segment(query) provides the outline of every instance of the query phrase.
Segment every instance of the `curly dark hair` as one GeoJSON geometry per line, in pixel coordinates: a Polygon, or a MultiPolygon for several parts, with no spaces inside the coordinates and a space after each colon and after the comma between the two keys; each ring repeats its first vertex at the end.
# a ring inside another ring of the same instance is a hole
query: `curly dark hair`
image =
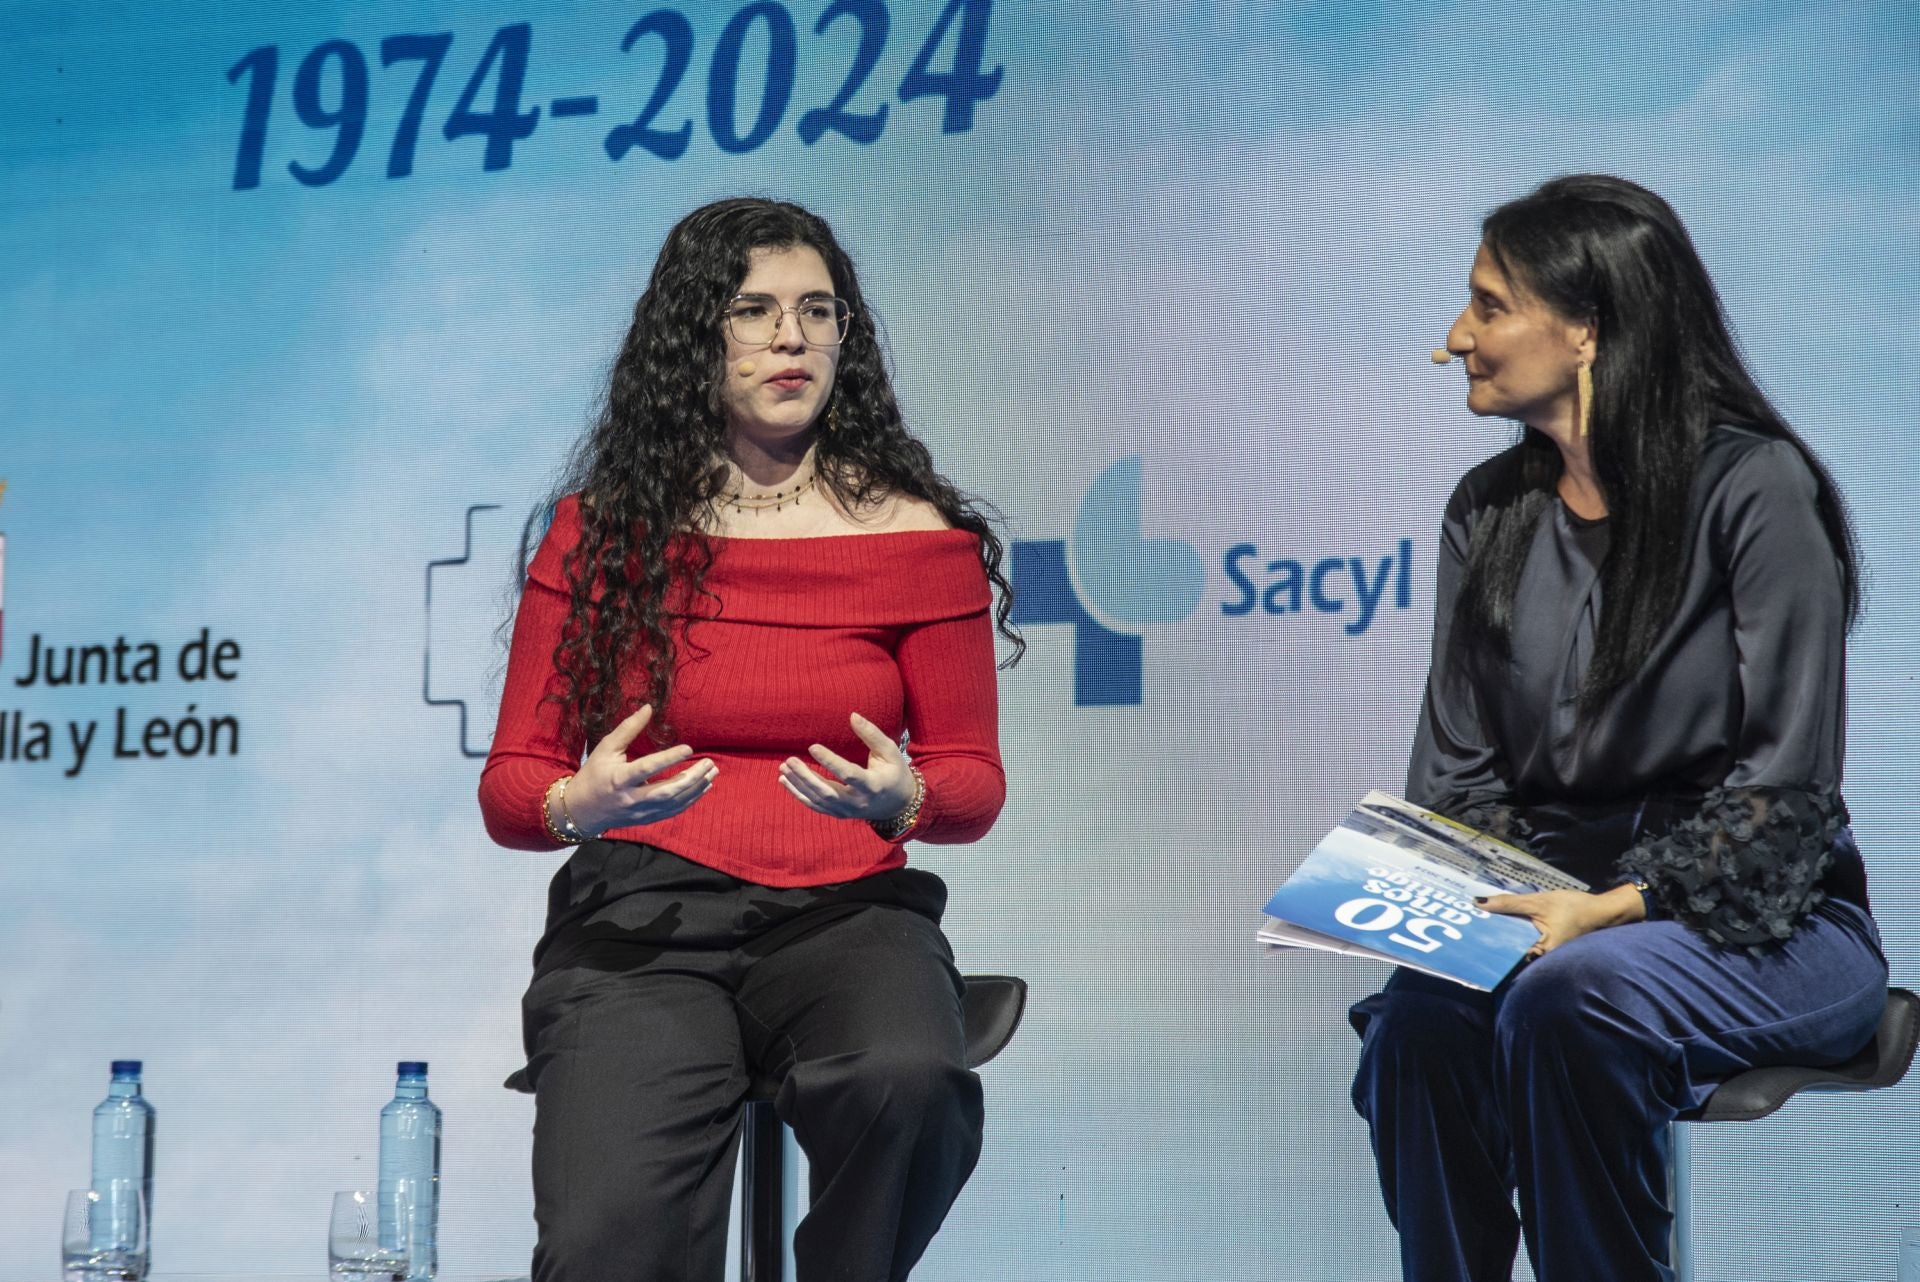
{"type": "Polygon", "coordinates": [[[815,434],[816,475],[852,511],[895,493],[933,504],[951,526],[979,536],[984,569],[996,593],[996,629],[1013,647],[1002,667],[1017,663],[1026,645],[1010,621],[1012,594],[994,508],[962,492],[935,470],[929,450],[908,431],[892,387],[886,353],[851,260],[823,219],[796,204],[745,196],[710,203],[685,216],[668,232],[617,356],[596,422],[576,446],[557,488],[523,530],[520,567],[559,497],[578,492],[582,537],[563,563],[570,591],[569,618],[553,655],[569,728],[593,742],[620,719],[635,693],[656,709],[649,736],[664,744],[670,731],[664,715],[675,665],[670,621],[697,600],[714,556],[702,519],[728,474],[722,460],[728,430],[718,394],[726,366],[722,311],[747,278],[752,250],[810,247],[820,254],[851,315],[831,396],[835,430],[815,434]],[[645,674],[644,689],[621,678],[637,669],[645,674]]]}

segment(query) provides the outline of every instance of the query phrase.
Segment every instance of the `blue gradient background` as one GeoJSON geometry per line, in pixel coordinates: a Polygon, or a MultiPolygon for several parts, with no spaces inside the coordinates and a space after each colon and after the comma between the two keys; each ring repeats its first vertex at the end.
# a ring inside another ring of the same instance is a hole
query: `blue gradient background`
{"type": "MultiPolygon", "coordinates": [[[[531,1244],[527,1102],[496,1085],[519,1061],[517,1003],[555,857],[498,851],[481,831],[453,711],[421,702],[424,565],[460,553],[467,505],[488,502],[467,574],[436,578],[435,673],[482,701],[513,532],[584,423],[665,228],[705,199],[750,190],[799,198],[835,222],[883,312],[907,412],[951,477],[1001,504],[1020,538],[1069,538],[1083,491],[1115,460],[1141,455],[1143,534],[1195,547],[1210,577],[1197,609],[1145,633],[1144,703],[1074,708],[1069,628],[1035,627],[1031,657],[1001,684],[1012,798],[998,828],[978,846],[914,851],[953,885],[949,929],[965,967],[1026,975],[1034,1001],[1017,1043],[987,1071],[990,1138],[980,1169],[916,1278],[1384,1280],[1395,1252],[1345,1086],[1356,1050],[1343,1011],[1385,972],[1331,956],[1263,958],[1251,937],[1265,896],[1367,787],[1398,785],[1424,667],[1434,529],[1453,478],[1507,441],[1426,358],[1461,302],[1479,214],[1554,172],[1612,170],[1662,190],[1689,221],[1766,385],[1832,465],[1854,501],[1874,573],[1872,608],[1853,650],[1849,792],[1899,982],[1920,964],[1913,673],[1920,669],[1913,447],[1920,347],[1920,19],[1909,5],[997,2],[987,52],[1007,77],[967,134],[941,135],[937,102],[895,103],[878,143],[800,145],[791,121],[830,94],[852,53],[851,25],[810,37],[821,4],[797,0],[802,79],[779,137],[747,156],[721,154],[699,127],[684,159],[607,161],[597,139],[651,85],[651,64],[617,44],[644,6],[554,3],[11,3],[0,9],[0,511],[9,556],[0,706],[45,718],[225,711],[245,723],[238,760],[37,765],[0,763],[0,1260],[8,1278],[51,1277],[60,1192],[87,1180],[87,1119],[112,1056],[141,1055],[161,1118],[156,1259],[162,1271],[316,1270],[327,1192],[371,1182],[377,1113],[397,1058],[427,1058],[446,1117],[443,1270],[517,1272],[531,1244]],[[292,66],[319,40],[455,31],[410,179],[384,178],[385,147],[412,71],[374,72],[375,116],[353,169],[317,191],[286,178],[286,160],[326,154],[286,106],[292,66]],[[1381,556],[1406,536],[1417,543],[1414,604],[1351,638],[1327,615],[1225,617],[1221,551],[1248,540],[1272,557],[1381,556]],[[528,101],[599,92],[601,118],[543,122],[502,173],[436,132],[494,28],[535,24],[528,101]],[[187,641],[203,626],[244,646],[231,685],[19,690],[28,642],[187,641]],[[229,189],[243,98],[225,69],[260,43],[283,47],[282,83],[259,190],[229,189]]],[[[1888,1279],[1920,1185],[1912,1154],[1920,1097],[1910,1085],[1872,1097],[1806,1098],[1767,1122],[1701,1131],[1695,1152],[1702,1279],[1888,1279]]],[[[890,94],[940,5],[896,0],[893,38],[861,105],[890,94]]],[[[700,45],[669,119],[699,114],[707,56],[732,4],[688,4],[700,45]]]]}

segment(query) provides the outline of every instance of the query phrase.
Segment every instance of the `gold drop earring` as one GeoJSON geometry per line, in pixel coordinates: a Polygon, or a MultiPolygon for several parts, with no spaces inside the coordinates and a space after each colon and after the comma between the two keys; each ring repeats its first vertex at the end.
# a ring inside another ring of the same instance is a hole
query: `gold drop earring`
{"type": "Polygon", "coordinates": [[[1585,439],[1590,433],[1593,398],[1593,386],[1590,366],[1583,362],[1576,366],[1576,390],[1578,405],[1577,411],[1580,438],[1585,439]]]}

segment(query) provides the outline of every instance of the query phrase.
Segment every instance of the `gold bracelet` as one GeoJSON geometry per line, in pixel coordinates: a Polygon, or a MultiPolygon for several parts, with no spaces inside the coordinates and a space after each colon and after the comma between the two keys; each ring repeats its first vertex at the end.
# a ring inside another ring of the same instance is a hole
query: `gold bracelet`
{"type": "Polygon", "coordinates": [[[891,842],[896,841],[914,826],[919,816],[926,794],[926,785],[924,777],[918,768],[910,765],[909,769],[915,780],[915,791],[907,806],[897,816],[885,821],[875,821],[871,825],[879,836],[891,842]]]}
{"type": "Polygon", "coordinates": [[[565,806],[566,787],[574,776],[566,775],[558,780],[559,794],[556,800],[560,806],[565,824],[565,830],[555,824],[548,799],[554,790],[552,784],[543,795],[540,806],[544,826],[548,835],[556,842],[562,845],[578,845],[587,839],[572,819],[565,806]]]}
{"type": "Polygon", "coordinates": [[[580,827],[571,814],[570,806],[567,800],[568,786],[574,776],[570,775],[563,778],[560,782],[559,794],[557,798],[561,812],[564,830],[572,835],[574,841],[583,842],[590,839],[589,835],[580,827]]]}

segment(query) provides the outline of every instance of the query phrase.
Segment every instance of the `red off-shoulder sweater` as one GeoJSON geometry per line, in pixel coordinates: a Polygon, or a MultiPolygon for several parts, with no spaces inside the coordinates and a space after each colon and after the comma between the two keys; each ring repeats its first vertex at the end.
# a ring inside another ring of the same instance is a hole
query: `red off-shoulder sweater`
{"type": "MultiPolygon", "coordinates": [[[[956,529],[780,539],[712,538],[713,563],[695,617],[673,624],[676,665],[666,714],[675,738],[720,767],[708,794],[670,820],[609,831],[607,837],[645,842],[751,882],[785,888],[847,881],[903,865],[905,840],[968,843],[989,830],[1004,801],[990,595],[975,535],[956,529]],[[826,817],[803,806],[778,783],[778,763],[818,742],[856,763],[868,754],[847,723],[857,710],[892,736],[908,731],[910,756],[927,783],[918,821],[899,840],[888,842],[863,822],[826,817]]],[[[552,850],[541,813],[554,780],[577,769],[587,744],[563,733],[561,707],[545,695],[565,689],[552,659],[569,607],[562,559],[581,537],[577,499],[563,499],[531,565],[516,619],[497,731],[480,781],[479,798],[488,833],[502,846],[552,850]]],[[[643,737],[629,756],[655,750],[643,737]]]]}

